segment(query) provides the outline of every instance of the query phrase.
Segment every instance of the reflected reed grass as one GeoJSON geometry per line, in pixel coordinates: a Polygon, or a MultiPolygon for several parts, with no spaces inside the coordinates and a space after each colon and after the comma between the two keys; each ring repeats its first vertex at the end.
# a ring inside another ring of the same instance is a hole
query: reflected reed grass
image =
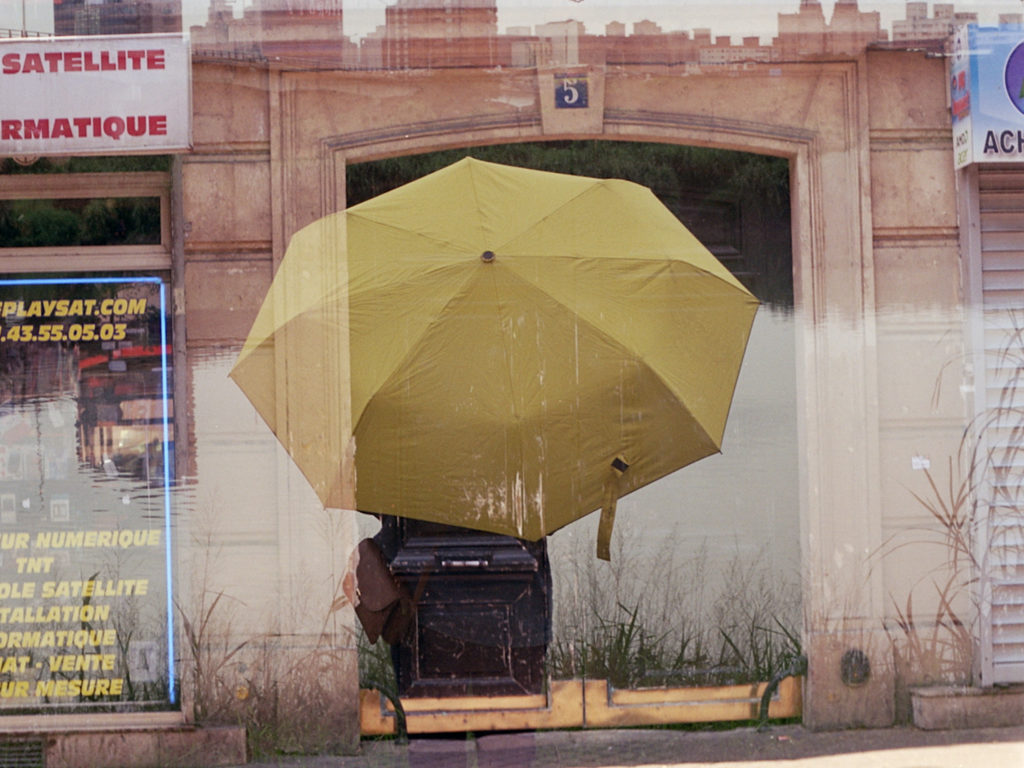
{"type": "Polygon", "coordinates": [[[669,549],[655,558],[628,555],[629,548],[622,545],[610,565],[582,557],[574,559],[575,572],[556,586],[554,637],[548,653],[549,675],[554,679],[584,678],[607,679],[614,688],[735,684],[768,680],[802,654],[798,626],[800,595],[798,586],[788,582],[769,564],[763,551],[750,554],[738,552],[722,568],[713,568],[705,551],[684,563],[669,549]]]}

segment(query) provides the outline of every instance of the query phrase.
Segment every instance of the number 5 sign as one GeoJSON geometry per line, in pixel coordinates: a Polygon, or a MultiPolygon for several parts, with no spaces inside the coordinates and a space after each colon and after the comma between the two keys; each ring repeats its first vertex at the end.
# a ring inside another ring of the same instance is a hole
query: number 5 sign
{"type": "Polygon", "coordinates": [[[555,107],[560,109],[567,108],[588,108],[588,84],[586,75],[575,75],[559,74],[554,76],[555,92],[555,107]]]}

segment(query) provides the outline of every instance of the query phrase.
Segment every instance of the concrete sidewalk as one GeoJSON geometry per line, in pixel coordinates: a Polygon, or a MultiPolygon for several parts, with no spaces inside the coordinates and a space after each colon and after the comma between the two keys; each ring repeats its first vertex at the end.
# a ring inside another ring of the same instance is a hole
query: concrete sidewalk
{"type": "Polygon", "coordinates": [[[762,764],[777,768],[1024,768],[1024,727],[939,731],[924,731],[912,727],[815,733],[796,725],[773,727],[762,733],[750,728],[725,731],[690,731],[650,729],[567,731],[489,734],[471,738],[413,736],[405,747],[390,741],[364,741],[360,756],[322,756],[249,763],[248,768],[604,768],[691,766],[713,766],[717,768],[751,768],[762,764]]]}

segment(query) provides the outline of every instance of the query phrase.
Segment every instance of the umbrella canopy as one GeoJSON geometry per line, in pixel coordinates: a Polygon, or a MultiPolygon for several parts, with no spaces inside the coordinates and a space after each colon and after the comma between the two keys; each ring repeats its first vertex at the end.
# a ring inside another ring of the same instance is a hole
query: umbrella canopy
{"type": "Polygon", "coordinates": [[[295,234],[231,375],[275,432],[327,507],[353,504],[345,470],[348,430],[354,435],[356,509],[538,539],[654,480],[719,450],[757,301],[647,188],[626,181],[588,178],[511,167],[467,159],[317,222],[295,234]]]}

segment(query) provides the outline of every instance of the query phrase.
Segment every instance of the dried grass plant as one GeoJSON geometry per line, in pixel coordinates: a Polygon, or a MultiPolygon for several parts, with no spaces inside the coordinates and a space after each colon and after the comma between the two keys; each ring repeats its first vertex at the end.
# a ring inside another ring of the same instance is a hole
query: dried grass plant
{"type": "MultiPolygon", "coordinates": [[[[1024,348],[1024,313],[1011,309],[1002,315],[1004,336],[1001,348],[986,358],[985,387],[998,393],[994,403],[983,408],[965,427],[956,455],[948,459],[944,478],[925,468],[926,491],[910,493],[919,507],[927,512],[928,524],[893,536],[875,553],[882,558],[895,556],[904,547],[930,544],[941,548],[940,564],[911,585],[902,599],[892,595],[893,616],[884,626],[892,642],[903,685],[938,683],[971,684],[978,669],[977,657],[980,622],[985,620],[991,602],[991,579],[998,575],[999,551],[1016,558],[1024,547],[1024,348]],[[922,601],[914,597],[922,586],[927,588],[930,606],[924,613],[917,607],[922,601]]],[[[937,403],[941,392],[941,376],[933,397],[933,405],[937,403]]]]}

